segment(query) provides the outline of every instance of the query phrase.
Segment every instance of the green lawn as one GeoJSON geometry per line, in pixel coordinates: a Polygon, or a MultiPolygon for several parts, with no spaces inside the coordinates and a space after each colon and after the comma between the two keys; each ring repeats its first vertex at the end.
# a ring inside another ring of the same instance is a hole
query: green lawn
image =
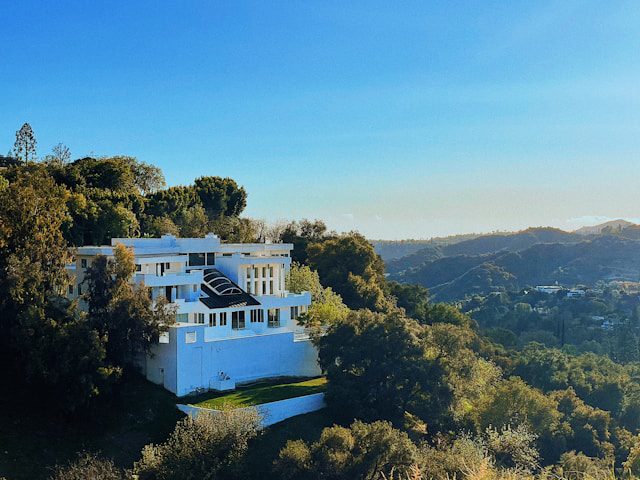
{"type": "Polygon", "coordinates": [[[320,377],[314,379],[284,383],[262,383],[244,387],[240,387],[236,390],[230,393],[214,393],[201,395],[188,400],[189,404],[199,407],[205,408],[216,409],[234,407],[244,407],[312,394],[317,393],[324,392],[326,387],[326,378],[320,377]]]}

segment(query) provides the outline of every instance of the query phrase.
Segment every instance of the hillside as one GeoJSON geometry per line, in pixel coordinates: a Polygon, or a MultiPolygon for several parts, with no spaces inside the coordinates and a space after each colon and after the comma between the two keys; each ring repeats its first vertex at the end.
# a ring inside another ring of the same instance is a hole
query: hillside
{"type": "Polygon", "coordinates": [[[437,247],[445,245],[449,245],[479,237],[479,234],[461,234],[444,237],[436,237],[426,240],[370,240],[377,254],[386,262],[401,258],[413,254],[426,247],[437,247]]]}
{"type": "Polygon", "coordinates": [[[490,254],[470,255],[454,255],[426,262],[420,266],[390,275],[391,279],[411,283],[417,283],[431,289],[433,295],[440,300],[450,300],[460,298],[473,293],[485,293],[501,289],[516,289],[538,284],[558,283],[566,285],[584,284],[592,285],[601,280],[623,279],[637,281],[640,276],[640,241],[611,236],[602,236],[576,243],[540,243],[519,251],[502,251],[490,254]]]}
{"type": "Polygon", "coordinates": [[[444,257],[460,255],[480,255],[503,251],[519,251],[541,243],[573,243],[585,240],[583,236],[548,227],[529,228],[529,229],[514,233],[489,234],[451,244],[439,246],[430,245],[402,258],[387,262],[387,272],[394,274],[418,268],[428,262],[444,257]]]}
{"type": "Polygon", "coordinates": [[[584,226],[574,231],[574,233],[582,235],[591,235],[603,233],[603,231],[608,230],[615,231],[624,229],[628,227],[637,226],[637,225],[631,222],[621,219],[614,220],[591,226],[584,226]]]}

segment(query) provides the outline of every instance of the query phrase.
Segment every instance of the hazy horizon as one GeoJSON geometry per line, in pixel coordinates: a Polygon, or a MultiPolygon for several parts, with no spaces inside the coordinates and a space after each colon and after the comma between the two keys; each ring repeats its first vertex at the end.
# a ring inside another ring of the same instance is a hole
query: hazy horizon
{"type": "Polygon", "coordinates": [[[229,176],[245,187],[249,196],[245,215],[268,220],[319,218],[338,231],[357,229],[369,238],[392,239],[421,238],[471,232],[511,231],[542,225],[570,230],[614,218],[639,219],[637,180],[640,176],[640,60],[640,3],[627,1],[604,4],[593,2],[477,3],[407,2],[402,9],[386,2],[265,4],[258,2],[129,2],[118,7],[92,2],[45,3],[32,0],[0,5],[3,20],[0,86],[0,153],[12,148],[15,133],[25,121],[31,123],[38,141],[38,154],[43,157],[59,141],[69,146],[74,158],[90,155],[130,155],[163,168],[169,185],[188,184],[201,175],[229,176]]]}

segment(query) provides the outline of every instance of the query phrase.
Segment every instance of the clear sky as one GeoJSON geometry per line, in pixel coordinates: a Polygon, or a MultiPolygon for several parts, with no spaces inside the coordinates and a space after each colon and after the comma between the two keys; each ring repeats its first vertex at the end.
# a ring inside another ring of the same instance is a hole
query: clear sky
{"type": "Polygon", "coordinates": [[[32,124],[38,140],[38,154],[45,155],[58,141],[69,145],[74,156],[128,154],[161,167],[170,185],[187,184],[200,175],[231,176],[249,192],[247,215],[267,219],[322,218],[338,230],[357,229],[373,238],[421,238],[450,233],[517,229],[541,224],[572,228],[599,220],[640,217],[640,3],[636,1],[500,1],[436,2],[224,1],[19,1],[0,1],[0,152],[11,149],[15,132],[26,120],[32,124]]]}

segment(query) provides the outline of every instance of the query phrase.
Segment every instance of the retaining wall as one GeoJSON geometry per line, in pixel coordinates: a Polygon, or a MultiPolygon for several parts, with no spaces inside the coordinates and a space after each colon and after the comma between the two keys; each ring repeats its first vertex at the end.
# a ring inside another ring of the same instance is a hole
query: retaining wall
{"type": "MultiPolygon", "coordinates": [[[[262,404],[246,408],[256,408],[261,417],[261,426],[266,427],[295,416],[308,413],[319,410],[327,406],[326,405],[323,392],[309,395],[272,402],[262,404]]],[[[201,413],[216,414],[221,412],[219,410],[202,408],[189,405],[177,404],[178,409],[190,416],[194,416],[201,413]]]]}

